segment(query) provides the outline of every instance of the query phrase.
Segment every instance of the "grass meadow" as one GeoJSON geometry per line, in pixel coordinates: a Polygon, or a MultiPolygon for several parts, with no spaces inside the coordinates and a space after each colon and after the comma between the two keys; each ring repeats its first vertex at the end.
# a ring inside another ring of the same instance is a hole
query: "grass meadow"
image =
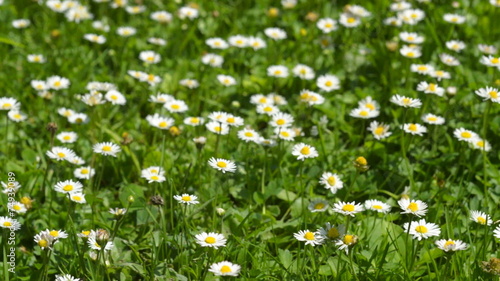
{"type": "Polygon", "coordinates": [[[0,280],[108,281],[149,280],[499,280],[500,272],[498,249],[500,241],[500,74],[500,0],[340,1],[306,0],[216,0],[212,1],[112,0],[0,0],[0,168],[0,224],[2,255],[0,280]]]}

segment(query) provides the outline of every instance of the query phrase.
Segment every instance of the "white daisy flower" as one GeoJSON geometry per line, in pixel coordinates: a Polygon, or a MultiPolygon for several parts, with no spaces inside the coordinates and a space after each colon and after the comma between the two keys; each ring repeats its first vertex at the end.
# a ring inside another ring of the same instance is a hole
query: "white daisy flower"
{"type": "Polygon", "coordinates": [[[317,150],[313,147],[309,145],[303,143],[299,143],[295,145],[294,145],[292,149],[292,155],[297,156],[297,160],[301,160],[304,161],[304,159],[309,158],[315,158],[319,156],[317,150]]]}
{"type": "Polygon", "coordinates": [[[216,249],[220,247],[224,247],[226,244],[227,240],[223,234],[213,233],[215,232],[210,232],[208,233],[205,232],[195,235],[196,241],[196,243],[203,247],[212,247],[216,249]]]}
{"type": "Polygon", "coordinates": [[[417,222],[416,221],[409,223],[405,223],[403,226],[404,230],[408,233],[414,237],[412,238],[419,240],[426,239],[430,237],[439,236],[441,233],[439,226],[433,223],[429,223],[424,220],[426,219],[422,219],[417,222]]]}
{"type": "Polygon", "coordinates": [[[437,240],[435,243],[438,248],[446,252],[453,251],[466,250],[468,246],[468,245],[460,240],[444,239],[440,239],[442,240],[437,240]]]}
{"type": "Polygon", "coordinates": [[[208,270],[208,271],[212,272],[215,276],[238,276],[239,273],[241,269],[241,266],[227,261],[223,261],[221,262],[212,264],[208,270]]]}
{"type": "Polygon", "coordinates": [[[316,85],[321,89],[327,92],[331,92],[331,91],[340,89],[340,81],[335,75],[331,75],[327,74],[328,75],[323,75],[318,77],[316,81],[316,85]]]}
{"type": "Polygon", "coordinates": [[[308,230],[301,230],[297,233],[294,233],[294,237],[299,241],[304,241],[305,245],[309,245],[314,246],[323,244],[325,238],[318,232],[320,231],[312,232],[308,230]]]}
{"type": "Polygon", "coordinates": [[[83,186],[79,181],[67,180],[65,181],[59,181],[54,187],[55,191],[62,193],[67,194],[82,192],[83,186]]]}
{"type": "Polygon", "coordinates": [[[229,172],[234,173],[236,170],[236,166],[234,162],[229,160],[219,158],[215,158],[213,157],[209,159],[208,164],[212,167],[222,172],[223,173],[229,172]]]}
{"type": "Polygon", "coordinates": [[[111,156],[116,157],[117,153],[121,152],[121,148],[117,145],[111,142],[101,142],[103,143],[98,143],[93,146],[93,149],[94,153],[103,154],[101,155],[109,156],[107,155],[111,156]]]}
{"type": "Polygon", "coordinates": [[[173,198],[182,204],[192,205],[197,204],[199,203],[197,196],[193,195],[185,194],[181,194],[183,195],[174,195],[173,198]]]}
{"type": "Polygon", "coordinates": [[[408,198],[403,198],[398,201],[399,207],[403,210],[400,214],[412,214],[418,216],[416,217],[421,217],[425,215],[427,212],[428,205],[424,202],[420,200],[412,200],[408,198]]]}
{"type": "Polygon", "coordinates": [[[356,213],[358,213],[364,210],[363,206],[354,202],[349,202],[347,203],[343,202],[339,202],[334,204],[333,211],[344,215],[349,215],[354,217],[356,213]]]}

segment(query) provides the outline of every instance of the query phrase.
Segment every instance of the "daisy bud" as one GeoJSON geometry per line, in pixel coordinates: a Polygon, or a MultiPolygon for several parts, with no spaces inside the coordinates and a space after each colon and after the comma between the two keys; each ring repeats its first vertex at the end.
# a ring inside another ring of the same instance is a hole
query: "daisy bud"
{"type": "Polygon", "coordinates": [[[109,232],[103,229],[98,229],[97,231],[96,238],[97,242],[101,245],[106,245],[107,241],[109,240],[110,236],[109,232]]]}
{"type": "Polygon", "coordinates": [[[48,124],[46,128],[48,132],[49,131],[51,134],[55,134],[55,133],[58,129],[58,127],[56,123],[52,122],[48,123],[48,124]]]}
{"type": "Polygon", "coordinates": [[[222,208],[216,208],[216,213],[217,211],[218,215],[223,216],[224,215],[226,211],[222,208]]]}
{"type": "Polygon", "coordinates": [[[308,12],[306,16],[305,15],[305,19],[309,21],[314,22],[319,18],[319,15],[316,13],[312,12],[308,12]]]}
{"type": "Polygon", "coordinates": [[[59,30],[55,29],[53,30],[52,30],[50,34],[52,38],[58,38],[61,34],[61,32],[59,30]]]}
{"type": "Polygon", "coordinates": [[[303,28],[301,28],[300,31],[301,36],[306,36],[307,34],[307,30],[303,28]]]}
{"type": "Polygon", "coordinates": [[[358,171],[363,172],[367,171],[369,168],[367,161],[363,156],[361,156],[355,159],[357,160],[354,161],[354,165],[358,171]]]}
{"type": "Polygon", "coordinates": [[[35,200],[33,200],[28,197],[22,197],[20,200],[21,203],[25,205],[27,209],[33,208],[32,207],[32,202],[35,200]]]}
{"type": "Polygon", "coordinates": [[[394,41],[387,41],[386,43],[386,47],[389,51],[393,52],[397,50],[398,48],[398,43],[394,41]]]}
{"type": "Polygon", "coordinates": [[[447,86],[446,91],[448,94],[453,96],[454,95],[457,93],[457,88],[455,87],[451,86],[449,87],[448,88],[447,86]]]}
{"type": "Polygon", "coordinates": [[[180,135],[181,134],[181,130],[176,126],[173,126],[169,128],[169,131],[171,135],[175,137],[180,135]]]}
{"type": "Polygon", "coordinates": [[[452,2],[452,7],[455,8],[459,8],[460,7],[460,3],[456,1],[452,2]]]}
{"type": "Polygon", "coordinates": [[[201,150],[204,146],[206,142],[206,138],[202,136],[200,137],[194,138],[193,141],[195,142],[197,149],[201,150]]]}
{"type": "Polygon", "coordinates": [[[234,101],[231,103],[232,107],[237,108],[238,108],[242,105],[237,101],[234,101]]]}
{"type": "Polygon", "coordinates": [[[128,198],[128,202],[131,203],[132,203],[136,200],[135,199],[131,194],[128,198]]]}
{"type": "Polygon", "coordinates": [[[159,195],[155,195],[150,198],[150,202],[151,204],[159,206],[163,206],[164,204],[164,199],[159,195]]]}
{"type": "Polygon", "coordinates": [[[271,17],[278,17],[279,15],[279,9],[272,7],[268,10],[268,16],[271,17]]]}

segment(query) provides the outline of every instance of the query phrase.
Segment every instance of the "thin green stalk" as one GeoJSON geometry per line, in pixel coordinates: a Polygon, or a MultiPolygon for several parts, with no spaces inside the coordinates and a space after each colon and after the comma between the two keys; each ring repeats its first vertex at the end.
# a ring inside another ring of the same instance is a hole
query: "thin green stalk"
{"type": "Polygon", "coordinates": [[[7,241],[8,241],[7,235],[7,231],[10,231],[10,229],[4,229],[2,231],[3,257],[3,262],[4,280],[9,281],[10,276],[9,275],[9,268],[8,270],[9,265],[7,261],[7,249],[8,245],[7,241]]]}
{"type": "Polygon", "coordinates": [[[483,159],[483,180],[484,192],[484,196],[486,203],[486,207],[489,208],[488,183],[487,185],[487,157],[485,147],[486,149],[487,128],[487,121],[491,106],[491,102],[487,102],[485,111],[483,117],[483,124],[482,128],[483,138],[483,147],[482,151],[483,159]]]}

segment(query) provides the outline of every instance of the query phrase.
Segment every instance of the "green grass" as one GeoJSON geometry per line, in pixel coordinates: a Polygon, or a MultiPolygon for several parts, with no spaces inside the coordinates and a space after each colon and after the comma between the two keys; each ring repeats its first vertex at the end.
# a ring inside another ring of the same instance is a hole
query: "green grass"
{"type": "MultiPolygon", "coordinates": [[[[144,1],[146,12],[131,16],[123,8],[113,9],[106,3],[83,1],[95,18],[109,24],[110,32],[95,31],[90,20],[74,23],[45,6],[29,0],[6,1],[0,8],[0,83],[4,97],[16,97],[27,120],[17,123],[7,118],[7,110],[0,110],[0,152],[1,180],[6,183],[11,171],[22,187],[14,196],[17,201],[29,196],[33,205],[26,213],[13,216],[23,225],[15,237],[16,261],[15,274],[9,273],[6,262],[0,274],[0,280],[54,280],[56,275],[69,274],[82,280],[218,280],[208,269],[211,264],[226,260],[241,266],[239,277],[220,277],[226,279],[261,280],[493,280],[500,270],[496,264],[482,265],[497,257],[497,240],[493,234],[500,212],[499,105],[473,94],[479,88],[500,86],[499,70],[482,64],[478,44],[498,45],[500,29],[496,23],[500,10],[486,1],[458,1],[460,8],[452,8],[450,0],[411,4],[425,12],[425,19],[416,25],[384,26],[383,19],[394,15],[387,0],[357,2],[373,14],[351,30],[342,26],[326,35],[305,17],[311,12],[338,20],[347,1],[302,1],[293,9],[284,9],[278,1],[196,1],[201,16],[194,20],[180,20],[176,13],[182,1],[144,1]],[[273,148],[238,139],[234,126],[228,135],[218,136],[205,128],[183,125],[187,116],[206,116],[215,111],[225,111],[245,119],[245,125],[269,139],[274,135],[269,116],[258,114],[249,98],[255,94],[279,93],[289,103],[277,107],[295,118],[294,125],[304,133],[291,142],[279,140],[273,148]],[[76,164],[52,160],[46,154],[52,144],[72,149],[97,172],[91,180],[81,180],[87,204],[77,204],[53,189],[57,182],[72,179],[76,164]],[[408,186],[407,196],[429,204],[425,220],[438,225],[442,234],[418,242],[402,228],[404,224],[420,218],[400,213],[398,202],[408,186]],[[350,247],[348,255],[331,241],[312,247],[293,237],[301,230],[315,231],[327,223],[347,226],[347,234],[357,235],[357,243],[350,247]],[[128,101],[122,106],[108,103],[91,107],[78,99],[90,81],[112,82],[128,101]],[[380,104],[380,115],[375,120],[390,125],[391,136],[379,141],[366,129],[372,120],[354,118],[348,115],[368,95],[380,104]],[[261,37],[268,47],[255,51],[251,48],[212,49],[204,43],[207,38],[238,35],[261,37]],[[388,215],[366,210],[349,218],[332,210],[334,202],[362,202],[375,198],[393,206],[388,215]],[[312,67],[318,77],[327,73],[339,77],[341,89],[330,92],[321,91],[314,80],[301,80],[290,72],[299,63],[312,67]],[[107,229],[114,244],[112,251],[102,251],[93,260],[86,241],[75,234],[92,229],[107,229]],[[30,84],[31,80],[44,80],[55,74],[70,79],[70,88],[54,92],[53,99],[40,98],[30,84]],[[416,32],[425,37],[420,58],[404,58],[398,51],[405,43],[397,38],[401,31],[416,32]],[[429,131],[422,136],[411,136],[399,128],[404,123],[419,123],[426,112],[446,117],[445,125],[425,125],[429,131]],[[190,109],[184,113],[170,113],[148,98],[160,91],[186,102],[190,109]],[[462,127],[475,132],[491,144],[491,152],[480,151],[453,137],[453,131],[462,127]],[[42,250],[33,237],[45,229],[66,231],[69,237],[61,240],[50,250],[42,250]],[[451,79],[439,80],[409,71],[412,63],[428,63],[451,74],[451,79]],[[228,243],[217,250],[197,245],[195,235],[204,232],[223,233],[228,243]],[[145,117],[157,113],[174,119],[180,135],[150,126],[145,117]],[[421,81],[457,88],[456,94],[428,95],[415,90],[421,81]],[[324,172],[338,173],[345,186],[334,194],[318,183],[324,172]],[[291,153],[295,143],[305,143],[316,148],[320,156],[300,162],[291,153]],[[62,145],[46,128],[49,122],[57,123],[57,132],[72,131],[79,135],[76,143],[62,145]],[[469,245],[465,251],[445,252],[435,246],[436,239],[459,239],[469,245]],[[122,151],[115,157],[93,154],[93,144],[110,141],[119,145],[122,151]],[[211,156],[236,162],[236,173],[222,173],[207,165],[211,156]],[[56,112],[62,106],[88,115],[89,123],[73,124],[56,112]],[[395,94],[421,99],[423,107],[405,109],[388,101],[395,94]],[[147,183],[140,171],[152,166],[164,167],[166,181],[147,183]],[[300,92],[305,88],[323,95],[325,103],[310,107],[300,102],[300,92]],[[163,81],[153,87],[126,74],[129,69],[158,75],[163,81]],[[287,65],[291,75],[285,79],[269,77],[266,71],[270,65],[287,65]],[[490,215],[494,223],[488,227],[471,221],[470,210],[478,210],[490,215]],[[161,63],[149,65],[139,60],[139,52],[151,49],[161,55],[161,63]],[[202,64],[201,57],[208,52],[225,57],[220,69],[202,64]],[[288,39],[275,42],[263,33],[268,26],[285,29],[288,39]],[[148,18],[152,12],[164,10],[173,14],[172,23],[160,24],[148,18]],[[318,197],[330,202],[326,212],[311,213],[306,206],[318,197]],[[180,205],[172,196],[185,193],[198,196],[199,205],[180,205]],[[467,22],[456,26],[442,20],[445,13],[466,14],[467,22]],[[458,54],[446,48],[445,41],[462,40],[468,46],[458,54]],[[445,52],[460,60],[461,66],[445,66],[438,57],[445,52]],[[232,75],[238,84],[226,88],[215,79],[218,74],[232,75]],[[127,38],[116,35],[117,27],[134,26],[138,34],[127,38]],[[88,32],[106,36],[106,43],[101,45],[82,39],[88,32]],[[366,157],[370,169],[360,172],[353,163],[358,156],[366,157]],[[13,29],[11,22],[24,17],[32,22],[27,29],[13,29]],[[192,90],[178,84],[184,78],[198,79],[200,87],[192,90]],[[46,64],[28,63],[27,54],[44,54],[46,64]],[[146,43],[149,36],[167,39],[165,47],[146,43]],[[109,208],[125,208],[128,213],[115,219],[109,208]],[[206,136],[206,144],[199,148],[192,138],[206,136]],[[151,196],[161,195],[164,205],[153,205],[151,196]],[[279,16],[269,16],[270,7],[279,8],[279,16]],[[389,41],[398,44],[394,50],[387,47],[389,41]]],[[[2,228],[3,262],[9,252],[8,229],[2,228]]],[[[9,216],[7,194],[1,193],[0,216],[9,216]]]]}

